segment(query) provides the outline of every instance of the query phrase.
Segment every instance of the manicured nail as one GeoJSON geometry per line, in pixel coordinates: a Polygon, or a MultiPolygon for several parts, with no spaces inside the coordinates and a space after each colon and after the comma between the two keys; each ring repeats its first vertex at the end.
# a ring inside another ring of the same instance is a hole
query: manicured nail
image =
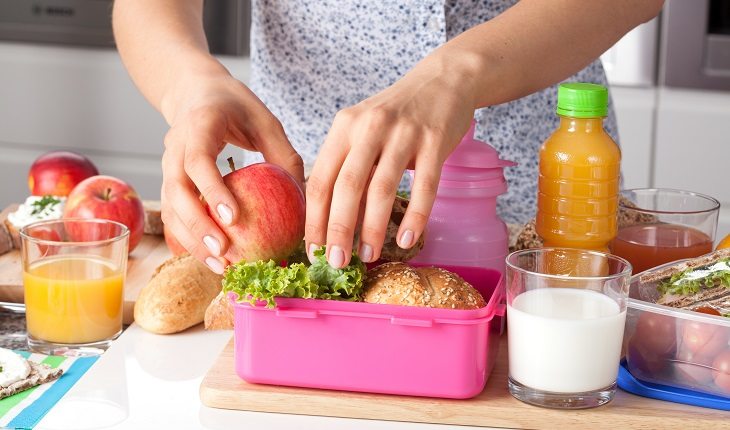
{"type": "Polygon", "coordinates": [[[339,246],[333,245],[335,246],[328,247],[329,249],[328,263],[335,268],[340,268],[344,266],[345,257],[344,252],[339,246]]]}
{"type": "Polygon", "coordinates": [[[307,254],[310,261],[310,262],[314,262],[315,258],[314,253],[316,250],[320,248],[320,246],[316,244],[313,243],[309,245],[307,254]]]}
{"type": "Polygon", "coordinates": [[[212,271],[218,274],[223,274],[224,272],[224,268],[222,263],[217,259],[213,257],[209,257],[205,259],[205,262],[209,267],[212,271]]]}
{"type": "Polygon", "coordinates": [[[219,256],[221,251],[221,246],[219,242],[215,237],[208,235],[203,237],[203,242],[213,256],[219,256]]]}
{"type": "Polygon", "coordinates": [[[224,224],[229,225],[231,224],[233,219],[232,220],[233,214],[231,208],[224,204],[218,204],[216,208],[219,216],[221,220],[224,224]]]}
{"type": "Polygon", "coordinates": [[[373,250],[371,246],[365,243],[363,243],[360,248],[359,255],[360,259],[364,262],[371,262],[373,257],[373,250]]]}
{"type": "Polygon", "coordinates": [[[413,243],[414,234],[412,230],[405,230],[401,235],[397,245],[403,249],[408,249],[413,245],[412,241],[413,243]]]}

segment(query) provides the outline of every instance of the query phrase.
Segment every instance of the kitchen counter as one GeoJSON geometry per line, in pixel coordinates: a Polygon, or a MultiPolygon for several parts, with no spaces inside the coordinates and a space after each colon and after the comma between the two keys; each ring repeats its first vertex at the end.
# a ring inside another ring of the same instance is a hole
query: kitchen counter
{"type": "Polygon", "coordinates": [[[71,429],[76,430],[96,428],[125,429],[209,429],[213,430],[239,428],[294,429],[385,429],[405,430],[420,429],[467,430],[475,427],[437,425],[324,417],[222,410],[205,407],[201,404],[198,393],[201,380],[232,336],[230,331],[206,332],[199,326],[177,335],[154,335],[133,324],[124,333],[38,425],[36,429],[71,429]]]}

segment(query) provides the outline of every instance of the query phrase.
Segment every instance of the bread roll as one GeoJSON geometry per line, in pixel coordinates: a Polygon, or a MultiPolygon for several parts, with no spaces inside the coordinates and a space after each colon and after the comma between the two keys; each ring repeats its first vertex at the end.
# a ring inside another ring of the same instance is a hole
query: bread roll
{"type": "Polygon", "coordinates": [[[397,195],[394,202],[386,230],[386,234],[381,253],[381,259],[389,261],[398,261],[402,262],[407,261],[415,257],[423,249],[426,232],[422,233],[417,241],[411,248],[407,249],[400,248],[397,243],[397,233],[407,208],[409,202],[410,201],[397,195]]]}
{"type": "Polygon", "coordinates": [[[143,200],[144,216],[144,234],[153,235],[163,235],[163,225],[161,217],[161,205],[160,201],[154,200],[143,200]]]}
{"type": "Polygon", "coordinates": [[[221,290],[222,276],[214,273],[204,265],[188,254],[170,258],[157,268],[149,282],[141,291],[134,309],[134,320],[143,328],[148,331],[160,334],[167,334],[182,331],[203,321],[206,308],[221,290]]]}
{"type": "Polygon", "coordinates": [[[363,297],[364,302],[372,303],[458,309],[476,309],[486,306],[485,300],[477,290],[458,275],[441,268],[433,267],[425,267],[415,268],[399,262],[392,262],[378,266],[367,272],[363,297]]]}
{"type": "Polygon", "coordinates": [[[229,299],[225,293],[221,291],[213,300],[207,308],[205,312],[204,321],[204,326],[206,330],[229,330],[233,329],[233,307],[229,299]]]}
{"type": "Polygon", "coordinates": [[[10,230],[4,221],[0,223],[0,255],[4,254],[10,251],[14,248],[13,238],[11,234],[10,230]]]}

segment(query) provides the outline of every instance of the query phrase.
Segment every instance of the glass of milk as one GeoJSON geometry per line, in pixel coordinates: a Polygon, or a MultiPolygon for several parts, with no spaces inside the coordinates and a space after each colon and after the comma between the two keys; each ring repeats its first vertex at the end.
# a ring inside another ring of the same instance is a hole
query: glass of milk
{"type": "Polygon", "coordinates": [[[506,258],[508,346],[509,354],[509,390],[514,397],[525,402],[543,407],[577,409],[599,406],[610,401],[614,397],[621,352],[632,266],[626,260],[606,253],[576,249],[556,248],[543,248],[518,251],[511,254],[506,258]]]}

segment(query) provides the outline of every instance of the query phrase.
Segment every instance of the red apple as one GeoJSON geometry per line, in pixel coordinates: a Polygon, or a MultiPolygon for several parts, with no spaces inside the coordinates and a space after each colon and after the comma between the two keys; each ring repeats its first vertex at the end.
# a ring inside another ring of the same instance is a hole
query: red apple
{"type": "Polygon", "coordinates": [[[142,202],[133,188],[121,180],[114,177],[99,175],[87,179],[78,184],[68,196],[64,212],[64,218],[98,218],[112,220],[122,223],[130,230],[129,243],[129,252],[133,250],[142,238],[144,227],[144,211],[142,202]]]}
{"type": "Polygon", "coordinates": [[[47,195],[62,196],[68,196],[75,186],[85,179],[99,174],[98,170],[88,158],[72,152],[64,151],[52,151],[37,158],[32,165],[29,172],[28,183],[32,195],[39,196],[47,195]]]}
{"type": "Polygon", "coordinates": [[[167,225],[163,225],[163,230],[164,238],[168,248],[174,256],[178,256],[184,254],[188,252],[179,242],[175,237],[170,230],[167,225]]]}
{"type": "Polygon", "coordinates": [[[228,226],[224,224],[218,215],[216,209],[206,206],[210,215],[227,235],[231,242],[225,258],[232,263],[243,261],[270,260],[281,261],[294,251],[303,240],[305,221],[305,206],[304,195],[297,181],[281,167],[268,163],[257,163],[234,171],[224,176],[223,181],[237,201],[240,214],[236,224],[228,226]]]}

